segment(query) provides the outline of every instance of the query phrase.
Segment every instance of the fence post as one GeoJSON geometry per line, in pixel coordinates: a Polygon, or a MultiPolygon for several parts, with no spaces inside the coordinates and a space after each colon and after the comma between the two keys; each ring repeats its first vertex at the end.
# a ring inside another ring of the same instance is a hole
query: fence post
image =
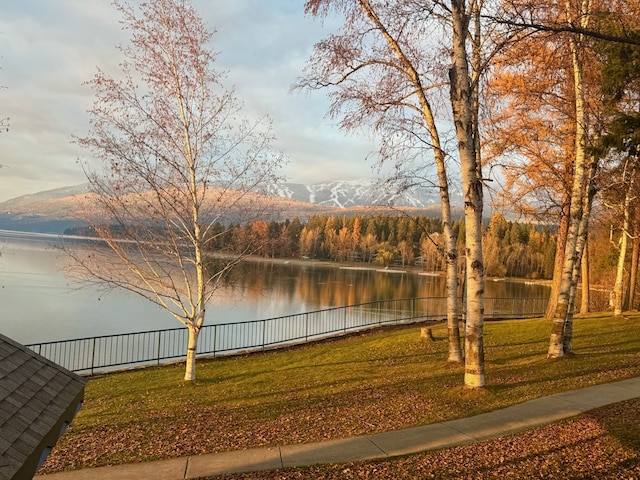
{"type": "Polygon", "coordinates": [[[349,307],[343,307],[344,315],[344,326],[343,331],[346,332],[347,328],[347,308],[349,307]]]}
{"type": "Polygon", "coordinates": [[[213,338],[213,356],[215,359],[216,354],[217,334],[217,326],[215,323],[213,326],[214,333],[213,338]]]}
{"type": "Polygon", "coordinates": [[[159,366],[160,362],[161,344],[161,342],[162,330],[158,331],[158,336],[157,355],[157,363],[159,366]]]}
{"type": "Polygon", "coordinates": [[[94,372],[95,358],[95,351],[96,341],[96,337],[93,337],[92,346],[92,351],[91,370],[91,374],[92,376],[94,372]]]}
{"type": "Polygon", "coordinates": [[[396,299],[395,301],[394,299],[394,320],[397,325],[399,317],[398,308],[398,302],[400,302],[396,299]]]}
{"type": "Polygon", "coordinates": [[[262,348],[263,352],[265,348],[265,336],[266,324],[266,320],[262,320],[262,348]]]}

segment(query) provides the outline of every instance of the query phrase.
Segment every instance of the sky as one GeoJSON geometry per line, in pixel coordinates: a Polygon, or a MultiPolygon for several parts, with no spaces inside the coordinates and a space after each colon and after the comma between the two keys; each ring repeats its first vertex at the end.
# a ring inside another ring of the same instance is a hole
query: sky
{"type": "MultiPolygon", "coordinates": [[[[122,56],[115,46],[128,43],[128,33],[122,30],[118,13],[109,0],[21,0],[0,2],[0,118],[10,117],[8,132],[0,133],[0,202],[23,195],[83,183],[87,180],[76,160],[87,157],[87,152],[71,142],[72,135],[83,136],[88,132],[88,111],[94,98],[91,89],[83,83],[91,79],[99,67],[106,70],[115,69],[122,56]]],[[[229,72],[224,86],[235,89],[249,116],[270,115],[277,140],[274,147],[283,152],[290,161],[283,171],[288,181],[308,184],[326,181],[374,177],[373,162],[365,158],[377,148],[366,132],[360,135],[346,134],[337,127],[337,120],[326,117],[329,105],[325,91],[291,92],[291,86],[302,73],[315,43],[337,29],[337,19],[320,21],[304,14],[304,0],[191,0],[208,27],[217,30],[211,48],[219,53],[215,68],[229,72]]]]}

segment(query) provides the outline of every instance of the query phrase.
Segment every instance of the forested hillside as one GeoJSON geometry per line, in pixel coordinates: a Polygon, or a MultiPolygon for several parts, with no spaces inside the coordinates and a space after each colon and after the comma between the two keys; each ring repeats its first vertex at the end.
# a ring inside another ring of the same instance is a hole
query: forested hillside
{"type": "MultiPolygon", "coordinates": [[[[244,226],[237,225],[228,229],[219,225],[209,244],[210,249],[217,251],[231,249],[235,252],[248,252],[270,258],[302,258],[348,262],[361,262],[382,265],[418,266],[427,271],[437,272],[444,270],[444,258],[442,254],[442,225],[440,219],[431,217],[380,214],[376,215],[335,216],[323,215],[314,216],[303,222],[298,218],[279,222],[259,220],[244,226]]],[[[501,215],[494,215],[484,232],[485,242],[486,271],[488,275],[501,277],[508,276],[547,279],[552,277],[556,237],[548,228],[508,221],[501,215]]],[[[459,259],[464,255],[464,222],[460,219],[454,223],[459,259]]]]}

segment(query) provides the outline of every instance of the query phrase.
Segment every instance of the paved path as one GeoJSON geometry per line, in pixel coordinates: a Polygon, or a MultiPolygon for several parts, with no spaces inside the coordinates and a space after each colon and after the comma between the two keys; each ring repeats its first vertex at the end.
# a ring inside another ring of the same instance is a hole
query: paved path
{"type": "Polygon", "coordinates": [[[572,417],[598,407],[640,397],[640,377],[612,383],[594,386],[540,398],[477,416],[423,426],[340,440],[194,456],[143,463],[73,471],[34,477],[41,480],[181,480],[225,473],[256,471],[326,463],[336,463],[390,457],[467,444],[502,436],[572,417]]]}

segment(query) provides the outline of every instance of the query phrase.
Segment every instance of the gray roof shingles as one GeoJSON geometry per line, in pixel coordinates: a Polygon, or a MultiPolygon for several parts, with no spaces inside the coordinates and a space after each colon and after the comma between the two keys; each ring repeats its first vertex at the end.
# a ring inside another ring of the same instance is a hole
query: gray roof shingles
{"type": "Polygon", "coordinates": [[[0,334],[0,480],[32,478],[38,468],[43,451],[52,448],[57,440],[64,425],[70,422],[81,404],[84,392],[85,381],[82,377],[70,372],[12,340],[0,334]]]}

